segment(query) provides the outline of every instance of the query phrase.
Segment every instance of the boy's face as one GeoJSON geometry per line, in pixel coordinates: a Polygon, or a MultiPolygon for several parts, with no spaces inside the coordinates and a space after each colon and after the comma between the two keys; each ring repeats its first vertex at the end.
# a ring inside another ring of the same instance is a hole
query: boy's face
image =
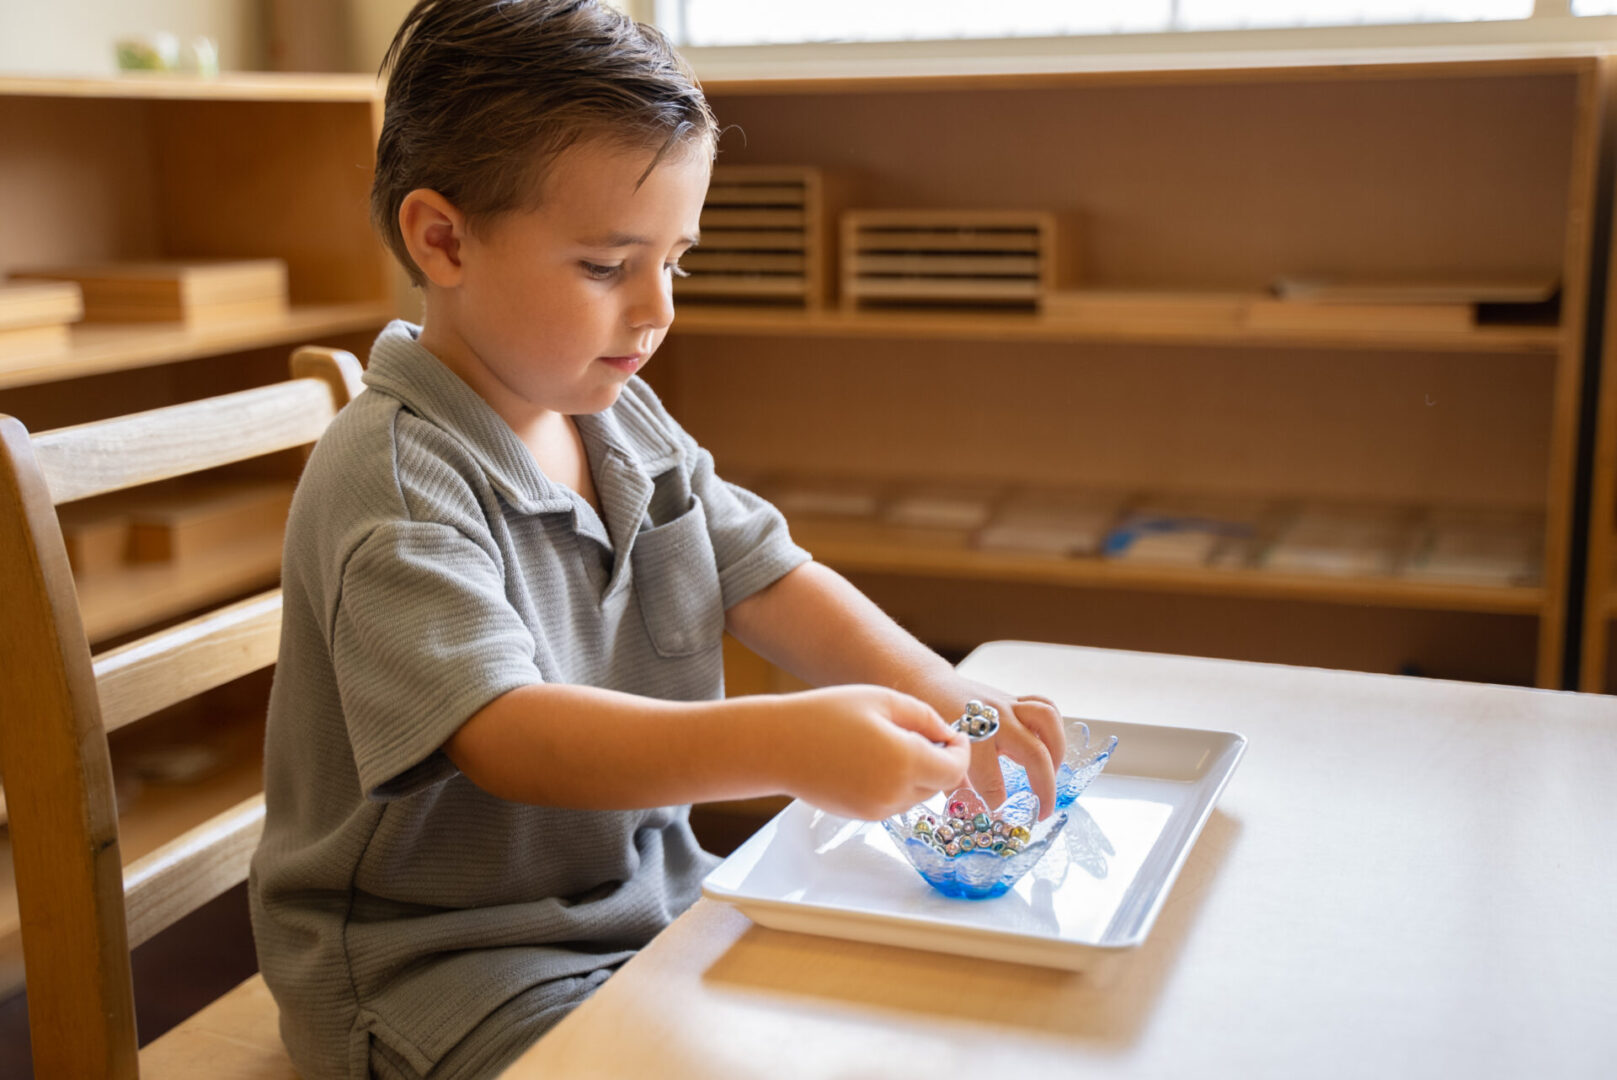
{"type": "Polygon", "coordinates": [[[446,328],[465,350],[451,366],[472,365],[473,386],[490,389],[521,411],[542,410],[574,415],[599,412],[613,404],[628,378],[643,366],[661,343],[674,316],[670,284],[680,256],[695,242],[711,167],[703,155],[673,152],[636,186],[652,157],[649,151],[628,151],[595,142],[569,148],[547,176],[540,208],[505,215],[473,235],[465,234],[460,245],[461,279],[441,311],[453,324],[446,328]]]}

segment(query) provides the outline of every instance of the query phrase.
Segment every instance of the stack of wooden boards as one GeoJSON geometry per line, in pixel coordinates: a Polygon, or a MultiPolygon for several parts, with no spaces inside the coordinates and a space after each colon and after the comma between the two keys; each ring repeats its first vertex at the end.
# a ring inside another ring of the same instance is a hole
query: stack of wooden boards
{"type": "Polygon", "coordinates": [[[59,515],[69,559],[76,576],[101,574],[135,564],[165,563],[182,564],[237,543],[267,534],[279,535],[285,524],[294,485],[291,480],[243,478],[212,478],[163,483],[61,505],[59,515]]]}
{"type": "Polygon", "coordinates": [[[76,284],[82,292],[84,319],[89,322],[178,322],[201,323],[246,319],[278,314],[286,311],[288,292],[287,266],[282,259],[121,261],[86,265],[13,269],[10,274],[12,281],[50,281],[76,284]]]}
{"type": "Polygon", "coordinates": [[[0,286],[0,363],[30,361],[65,353],[70,345],[69,325],[83,318],[84,309],[80,288],[72,283],[17,283],[0,286]]]}
{"type": "Polygon", "coordinates": [[[288,267],[282,259],[259,259],[205,259],[121,261],[81,265],[12,268],[8,282],[0,285],[0,365],[34,362],[70,352],[72,323],[125,324],[173,323],[189,327],[282,316],[288,310],[288,267]]]}
{"type": "Polygon", "coordinates": [[[1265,571],[1288,574],[1400,578],[1438,583],[1510,586],[1537,584],[1542,577],[1543,513],[1531,509],[1373,504],[1314,500],[1078,489],[1005,487],[981,482],[941,485],[936,482],[772,475],[742,480],[775,503],[812,544],[814,539],[956,547],[1059,558],[1097,558],[1142,565],[1265,571]]]}
{"type": "Polygon", "coordinates": [[[678,297],[787,302],[812,308],[821,305],[826,295],[828,243],[823,174],[814,169],[790,167],[716,166],[700,218],[701,244],[679,259],[688,276],[674,280],[678,297]]]}

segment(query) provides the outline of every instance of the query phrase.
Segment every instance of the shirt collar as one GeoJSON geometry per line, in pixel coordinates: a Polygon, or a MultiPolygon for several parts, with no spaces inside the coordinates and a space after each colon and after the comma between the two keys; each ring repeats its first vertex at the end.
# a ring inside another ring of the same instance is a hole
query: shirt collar
{"type": "MultiPolygon", "coordinates": [[[[576,506],[567,489],[544,476],[530,452],[503,419],[474,390],[419,343],[419,326],[397,319],[383,329],[373,346],[363,382],[370,388],[385,393],[458,439],[479,463],[496,489],[521,513],[572,511],[576,506]]],[[[679,446],[635,393],[628,387],[615,404],[599,414],[575,416],[612,531],[637,529],[644,507],[631,523],[615,521],[613,511],[649,498],[651,479],[682,458],[679,446]],[[633,491],[618,493],[624,483],[633,491]]],[[[614,535],[614,547],[624,548],[626,536],[614,535]]]]}

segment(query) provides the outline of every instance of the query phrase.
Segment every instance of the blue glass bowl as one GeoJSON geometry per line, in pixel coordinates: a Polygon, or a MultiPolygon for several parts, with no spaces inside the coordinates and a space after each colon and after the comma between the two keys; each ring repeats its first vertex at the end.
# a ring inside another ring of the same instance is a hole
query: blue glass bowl
{"type": "Polygon", "coordinates": [[[1039,822],[1039,802],[1029,787],[1025,769],[1002,756],[999,760],[1008,793],[1002,805],[990,811],[976,791],[967,785],[913,807],[881,822],[897,847],[927,883],[949,897],[984,899],[1001,896],[1037,864],[1068,822],[1067,809],[1102,770],[1118,744],[1115,735],[1091,747],[1089,727],[1083,721],[1066,719],[1067,752],[1057,773],[1056,813],[1039,822]],[[916,832],[918,821],[948,821],[951,808],[963,811],[974,819],[979,813],[1026,830],[1027,838],[1013,854],[977,849],[950,856],[916,832]]]}

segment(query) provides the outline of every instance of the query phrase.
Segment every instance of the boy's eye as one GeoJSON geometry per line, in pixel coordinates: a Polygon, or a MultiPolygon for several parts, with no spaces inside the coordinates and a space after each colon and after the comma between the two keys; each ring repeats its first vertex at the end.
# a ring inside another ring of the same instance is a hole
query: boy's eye
{"type": "Polygon", "coordinates": [[[581,265],[588,276],[598,280],[610,279],[622,269],[622,264],[610,265],[597,264],[582,260],[581,265]]]}
{"type": "Polygon", "coordinates": [[[677,261],[665,264],[665,269],[675,277],[686,278],[690,276],[690,272],[682,268],[677,261]]]}

